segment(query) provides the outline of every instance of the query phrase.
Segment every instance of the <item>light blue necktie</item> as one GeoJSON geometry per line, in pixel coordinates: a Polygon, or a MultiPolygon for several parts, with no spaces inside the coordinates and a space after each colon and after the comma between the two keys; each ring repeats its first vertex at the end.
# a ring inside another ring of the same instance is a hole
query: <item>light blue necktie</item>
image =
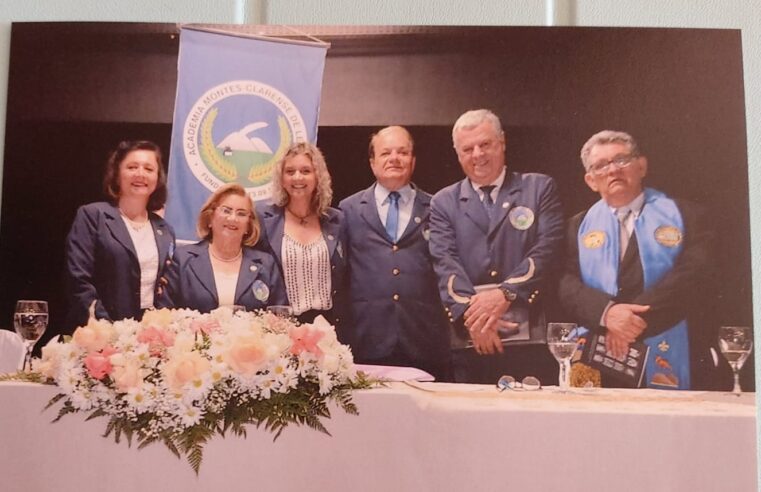
{"type": "Polygon", "coordinates": [[[491,195],[491,191],[495,188],[495,185],[489,185],[485,186],[481,186],[480,189],[484,192],[483,203],[484,207],[491,222],[494,214],[494,202],[491,195]]]}
{"type": "Polygon", "coordinates": [[[398,202],[401,195],[396,191],[391,191],[388,196],[389,203],[388,214],[387,214],[385,227],[387,234],[391,241],[395,242],[396,240],[399,217],[399,206],[398,202]]]}

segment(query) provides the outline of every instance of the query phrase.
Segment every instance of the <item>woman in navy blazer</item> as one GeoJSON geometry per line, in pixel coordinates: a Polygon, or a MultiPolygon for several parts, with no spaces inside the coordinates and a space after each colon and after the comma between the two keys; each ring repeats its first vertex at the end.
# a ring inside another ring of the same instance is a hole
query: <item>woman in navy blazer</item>
{"type": "Polygon", "coordinates": [[[262,239],[277,260],[282,272],[289,302],[299,320],[303,322],[312,322],[317,315],[322,314],[340,331],[341,311],[345,306],[343,289],[346,266],[345,247],[346,240],[342,212],[329,206],[332,200],[331,178],[323,155],[317,147],[309,143],[296,143],[290,147],[273,171],[273,204],[257,206],[262,225],[262,239]]]}
{"type": "Polygon", "coordinates": [[[162,208],[166,199],[166,181],[160,148],[154,143],[147,141],[122,141],[111,154],[106,166],[104,189],[109,201],[90,203],[79,208],[66,241],[66,278],[68,302],[66,329],[70,332],[87,322],[89,308],[95,301],[95,316],[100,319],[117,320],[128,318],[140,319],[144,310],[151,307],[163,307],[171,304],[160,280],[174,249],[175,235],[170,225],[154,212],[162,208]]]}
{"type": "Polygon", "coordinates": [[[260,236],[260,226],[250,198],[239,184],[229,184],[221,187],[211,195],[202,208],[198,218],[197,231],[202,240],[197,243],[178,248],[175,259],[168,276],[168,289],[176,307],[183,307],[207,312],[222,305],[243,305],[249,310],[262,309],[269,305],[287,304],[287,300],[283,283],[275,258],[267,251],[253,248],[260,236]]]}

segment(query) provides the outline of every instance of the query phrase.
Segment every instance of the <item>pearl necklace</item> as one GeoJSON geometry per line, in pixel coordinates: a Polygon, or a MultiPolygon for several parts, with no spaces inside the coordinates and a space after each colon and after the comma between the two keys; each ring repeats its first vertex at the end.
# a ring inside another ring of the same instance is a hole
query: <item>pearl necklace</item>
{"type": "Polygon", "coordinates": [[[240,259],[242,256],[242,249],[240,249],[236,255],[228,259],[223,258],[214,253],[213,249],[209,246],[209,251],[212,257],[217,260],[221,262],[227,263],[231,263],[236,261],[240,259]]]}
{"type": "MultiPolygon", "coordinates": [[[[138,222],[131,219],[120,209],[119,210],[121,215],[127,225],[136,232],[141,230],[151,221],[146,220],[142,222],[138,222]]],[[[147,219],[147,213],[145,218],[147,219]]]]}

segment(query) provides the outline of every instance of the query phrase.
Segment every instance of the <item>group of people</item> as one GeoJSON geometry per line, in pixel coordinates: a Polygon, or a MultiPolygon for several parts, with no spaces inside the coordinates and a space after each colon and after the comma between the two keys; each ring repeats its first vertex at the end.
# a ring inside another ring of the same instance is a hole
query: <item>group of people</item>
{"type": "Polygon", "coordinates": [[[356,362],[418,367],[445,381],[494,383],[503,373],[519,377],[532,374],[540,358],[551,358],[546,348],[536,344],[504,344],[503,337],[522,325],[529,327],[531,341],[542,339],[545,320],[541,300],[556,292],[566,319],[604,336],[608,352],[621,356],[634,341],[643,341],[651,348],[644,386],[690,389],[690,315],[696,286],[706,281],[711,235],[699,222],[699,208],[642,185],[649,163],[632,137],[624,132],[604,131],[590,137],[581,150],[585,182],[601,199],[588,210],[565,222],[555,180],[545,174],[512,172],[505,163],[505,135],[498,117],[488,109],[466,111],[454,124],[451,138],[465,177],[432,196],[414,185],[415,153],[413,136],[402,126],[389,126],[372,135],[368,148],[369,165],[377,181],[332,207],[331,178],[322,152],[310,143],[295,143],[274,167],[272,202],[254,205],[244,189],[233,183],[218,188],[203,205],[196,224],[200,242],[175,248],[173,229],[155,212],[163,206],[167,193],[160,149],[150,142],[122,142],[108,161],[104,185],[109,201],[80,207],[69,234],[66,252],[70,299],[69,328],[84,324],[93,301],[99,319],[139,318],[147,308],[182,307],[208,311],[222,305],[242,305],[249,309],[289,304],[298,320],[309,323],[320,313],[335,326],[340,339],[351,346],[356,362]],[[670,376],[664,379],[659,368],[668,366],[670,376]]]}

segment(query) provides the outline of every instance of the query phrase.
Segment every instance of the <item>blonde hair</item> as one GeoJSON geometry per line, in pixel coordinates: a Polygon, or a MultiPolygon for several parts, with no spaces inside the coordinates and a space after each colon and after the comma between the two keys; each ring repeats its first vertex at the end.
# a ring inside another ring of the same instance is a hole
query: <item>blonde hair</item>
{"type": "Polygon", "coordinates": [[[284,167],[287,160],[300,155],[308,156],[314,168],[316,179],[316,188],[310,202],[310,209],[320,215],[325,215],[332,201],[332,182],[325,159],[319,148],[308,142],[300,142],[292,145],[281,159],[276,164],[272,177],[272,199],[274,204],[281,207],[285,207],[289,203],[290,197],[283,186],[282,181],[284,167]]]}
{"type": "Polygon", "coordinates": [[[213,241],[212,232],[210,226],[212,215],[219,205],[227,196],[232,195],[240,196],[246,198],[249,204],[251,211],[249,215],[247,232],[244,234],[242,244],[246,246],[254,246],[260,237],[260,224],[250,197],[243,187],[235,183],[231,183],[223,186],[218,189],[209,197],[201,208],[197,222],[196,229],[198,236],[202,239],[213,241]]]}

